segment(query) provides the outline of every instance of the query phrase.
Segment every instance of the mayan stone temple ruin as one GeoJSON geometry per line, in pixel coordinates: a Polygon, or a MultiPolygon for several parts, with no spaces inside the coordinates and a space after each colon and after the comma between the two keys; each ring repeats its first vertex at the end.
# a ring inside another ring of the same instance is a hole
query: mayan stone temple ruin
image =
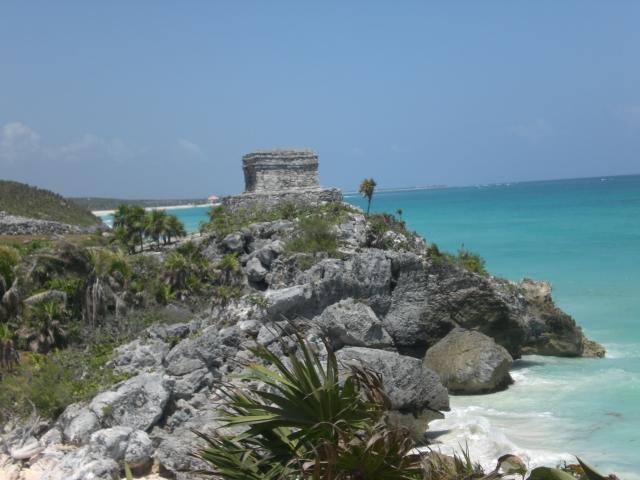
{"type": "Polygon", "coordinates": [[[287,150],[260,151],[243,155],[243,168],[245,180],[245,190],[243,194],[225,197],[223,201],[224,205],[233,208],[272,208],[280,204],[290,202],[298,204],[317,204],[321,202],[328,202],[341,201],[342,197],[340,190],[333,188],[324,188],[320,186],[318,178],[318,167],[319,163],[317,154],[308,150],[287,150]]]}

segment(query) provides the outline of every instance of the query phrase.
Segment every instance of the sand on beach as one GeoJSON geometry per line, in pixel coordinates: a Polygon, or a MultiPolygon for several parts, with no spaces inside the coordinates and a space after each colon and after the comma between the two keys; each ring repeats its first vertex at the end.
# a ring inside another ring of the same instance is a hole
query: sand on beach
{"type": "MultiPolygon", "coordinates": [[[[216,206],[221,205],[218,203],[207,203],[203,204],[191,204],[175,205],[165,206],[149,207],[145,207],[145,211],[156,210],[171,210],[192,208],[207,207],[216,206]]],[[[113,209],[111,210],[98,210],[92,211],[92,214],[99,217],[112,214],[116,211],[113,209]]]]}

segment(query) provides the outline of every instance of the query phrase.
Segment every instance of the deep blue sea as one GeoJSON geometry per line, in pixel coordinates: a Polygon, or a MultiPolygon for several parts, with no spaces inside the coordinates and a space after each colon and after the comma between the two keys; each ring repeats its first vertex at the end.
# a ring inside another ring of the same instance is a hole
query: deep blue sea
{"type": "MultiPolygon", "coordinates": [[[[393,212],[400,208],[409,227],[446,250],[455,251],[461,246],[481,254],[493,274],[516,280],[526,277],[548,280],[552,283],[557,304],[573,316],[591,338],[604,344],[609,352],[603,360],[526,357],[516,363],[513,374],[516,383],[505,392],[482,396],[460,396],[452,398],[452,411],[431,428],[450,431],[440,439],[450,448],[467,444],[472,454],[492,467],[493,460],[503,453],[521,454],[532,466],[542,463],[553,464],[579,455],[604,471],[616,472],[622,478],[640,478],[640,176],[600,178],[521,183],[488,186],[376,193],[371,210],[393,212]]],[[[206,208],[174,210],[193,231],[206,215],[206,208]]],[[[345,199],[363,207],[364,201],[355,195],[345,199]]]]}

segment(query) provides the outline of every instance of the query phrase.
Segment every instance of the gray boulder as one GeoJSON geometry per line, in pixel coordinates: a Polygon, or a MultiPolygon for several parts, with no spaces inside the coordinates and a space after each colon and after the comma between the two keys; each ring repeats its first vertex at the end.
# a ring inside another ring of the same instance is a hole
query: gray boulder
{"type": "Polygon", "coordinates": [[[96,396],[91,402],[89,407],[101,420],[105,426],[116,426],[120,425],[129,427],[133,429],[148,430],[152,427],[161,419],[170,395],[169,391],[164,387],[162,374],[157,373],[144,373],[120,383],[115,391],[107,391],[96,396]]]}
{"type": "Polygon", "coordinates": [[[393,346],[393,341],[374,312],[369,306],[351,299],[346,299],[328,307],[312,321],[320,330],[324,334],[332,341],[334,348],[338,349],[344,346],[356,346],[374,348],[388,348],[393,346]]]}
{"type": "Polygon", "coordinates": [[[245,267],[245,271],[250,281],[258,283],[263,281],[267,273],[266,269],[261,262],[257,257],[251,257],[248,261],[245,267]]]}
{"type": "Polygon", "coordinates": [[[219,369],[230,358],[234,357],[237,349],[229,339],[221,336],[216,326],[209,326],[198,334],[185,339],[173,348],[165,358],[164,363],[168,377],[167,384],[171,389],[175,398],[188,398],[199,390],[212,384],[215,379],[221,376],[219,369]]]}
{"type": "Polygon", "coordinates": [[[93,451],[88,444],[78,449],[67,454],[63,457],[49,470],[43,473],[42,480],[119,480],[120,466],[115,460],[101,456],[99,453],[93,451]]]}
{"type": "Polygon", "coordinates": [[[130,435],[124,456],[124,461],[133,469],[137,471],[144,469],[150,465],[154,449],[152,441],[146,432],[140,430],[136,430],[130,435]]]}
{"type": "Polygon", "coordinates": [[[451,393],[464,394],[476,394],[493,392],[506,388],[512,381],[509,372],[513,359],[506,349],[498,344],[492,339],[477,331],[469,331],[457,328],[429,349],[424,359],[424,365],[437,373],[443,383],[451,393]]]}
{"type": "Polygon", "coordinates": [[[443,417],[441,411],[449,410],[449,397],[446,389],[441,383],[436,373],[424,367],[418,359],[387,351],[358,347],[347,347],[337,352],[336,356],[345,368],[351,365],[368,367],[381,374],[385,391],[390,399],[392,410],[387,417],[390,422],[406,428],[410,431],[415,440],[422,441],[429,422],[434,419],[443,417]]]}
{"type": "Polygon", "coordinates": [[[234,232],[227,235],[222,241],[222,246],[225,251],[235,253],[243,253],[245,249],[245,238],[242,232],[234,232]]]}
{"type": "Polygon", "coordinates": [[[91,436],[89,445],[92,451],[104,457],[120,462],[124,457],[132,430],[130,427],[118,426],[96,431],[91,436]]]}
{"type": "Polygon", "coordinates": [[[156,339],[137,339],[129,343],[121,346],[115,349],[115,357],[112,363],[116,369],[123,372],[136,373],[162,368],[162,363],[169,350],[169,346],[163,341],[156,339]]]}
{"type": "Polygon", "coordinates": [[[336,353],[337,359],[345,365],[366,366],[381,374],[385,391],[389,397],[393,409],[414,412],[420,412],[425,409],[436,410],[440,411],[449,409],[449,400],[446,388],[441,383],[438,375],[431,370],[423,366],[420,360],[393,352],[360,347],[346,347],[336,353]]]}
{"type": "Polygon", "coordinates": [[[58,419],[58,423],[63,433],[63,438],[66,442],[79,445],[88,442],[91,434],[100,428],[100,424],[99,417],[93,411],[86,407],[76,403],[68,406],[58,419]]]}

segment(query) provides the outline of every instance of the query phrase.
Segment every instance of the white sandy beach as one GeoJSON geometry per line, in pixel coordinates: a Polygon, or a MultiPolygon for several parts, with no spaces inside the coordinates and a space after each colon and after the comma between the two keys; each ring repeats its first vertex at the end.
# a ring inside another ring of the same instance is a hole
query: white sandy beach
{"type": "MultiPolygon", "coordinates": [[[[147,211],[160,209],[161,210],[171,210],[193,208],[216,206],[220,203],[206,203],[204,204],[190,204],[167,206],[149,207],[145,207],[146,212],[147,211]]],[[[92,211],[92,214],[99,217],[112,214],[116,211],[112,209],[113,210],[96,210],[92,211]]]]}

